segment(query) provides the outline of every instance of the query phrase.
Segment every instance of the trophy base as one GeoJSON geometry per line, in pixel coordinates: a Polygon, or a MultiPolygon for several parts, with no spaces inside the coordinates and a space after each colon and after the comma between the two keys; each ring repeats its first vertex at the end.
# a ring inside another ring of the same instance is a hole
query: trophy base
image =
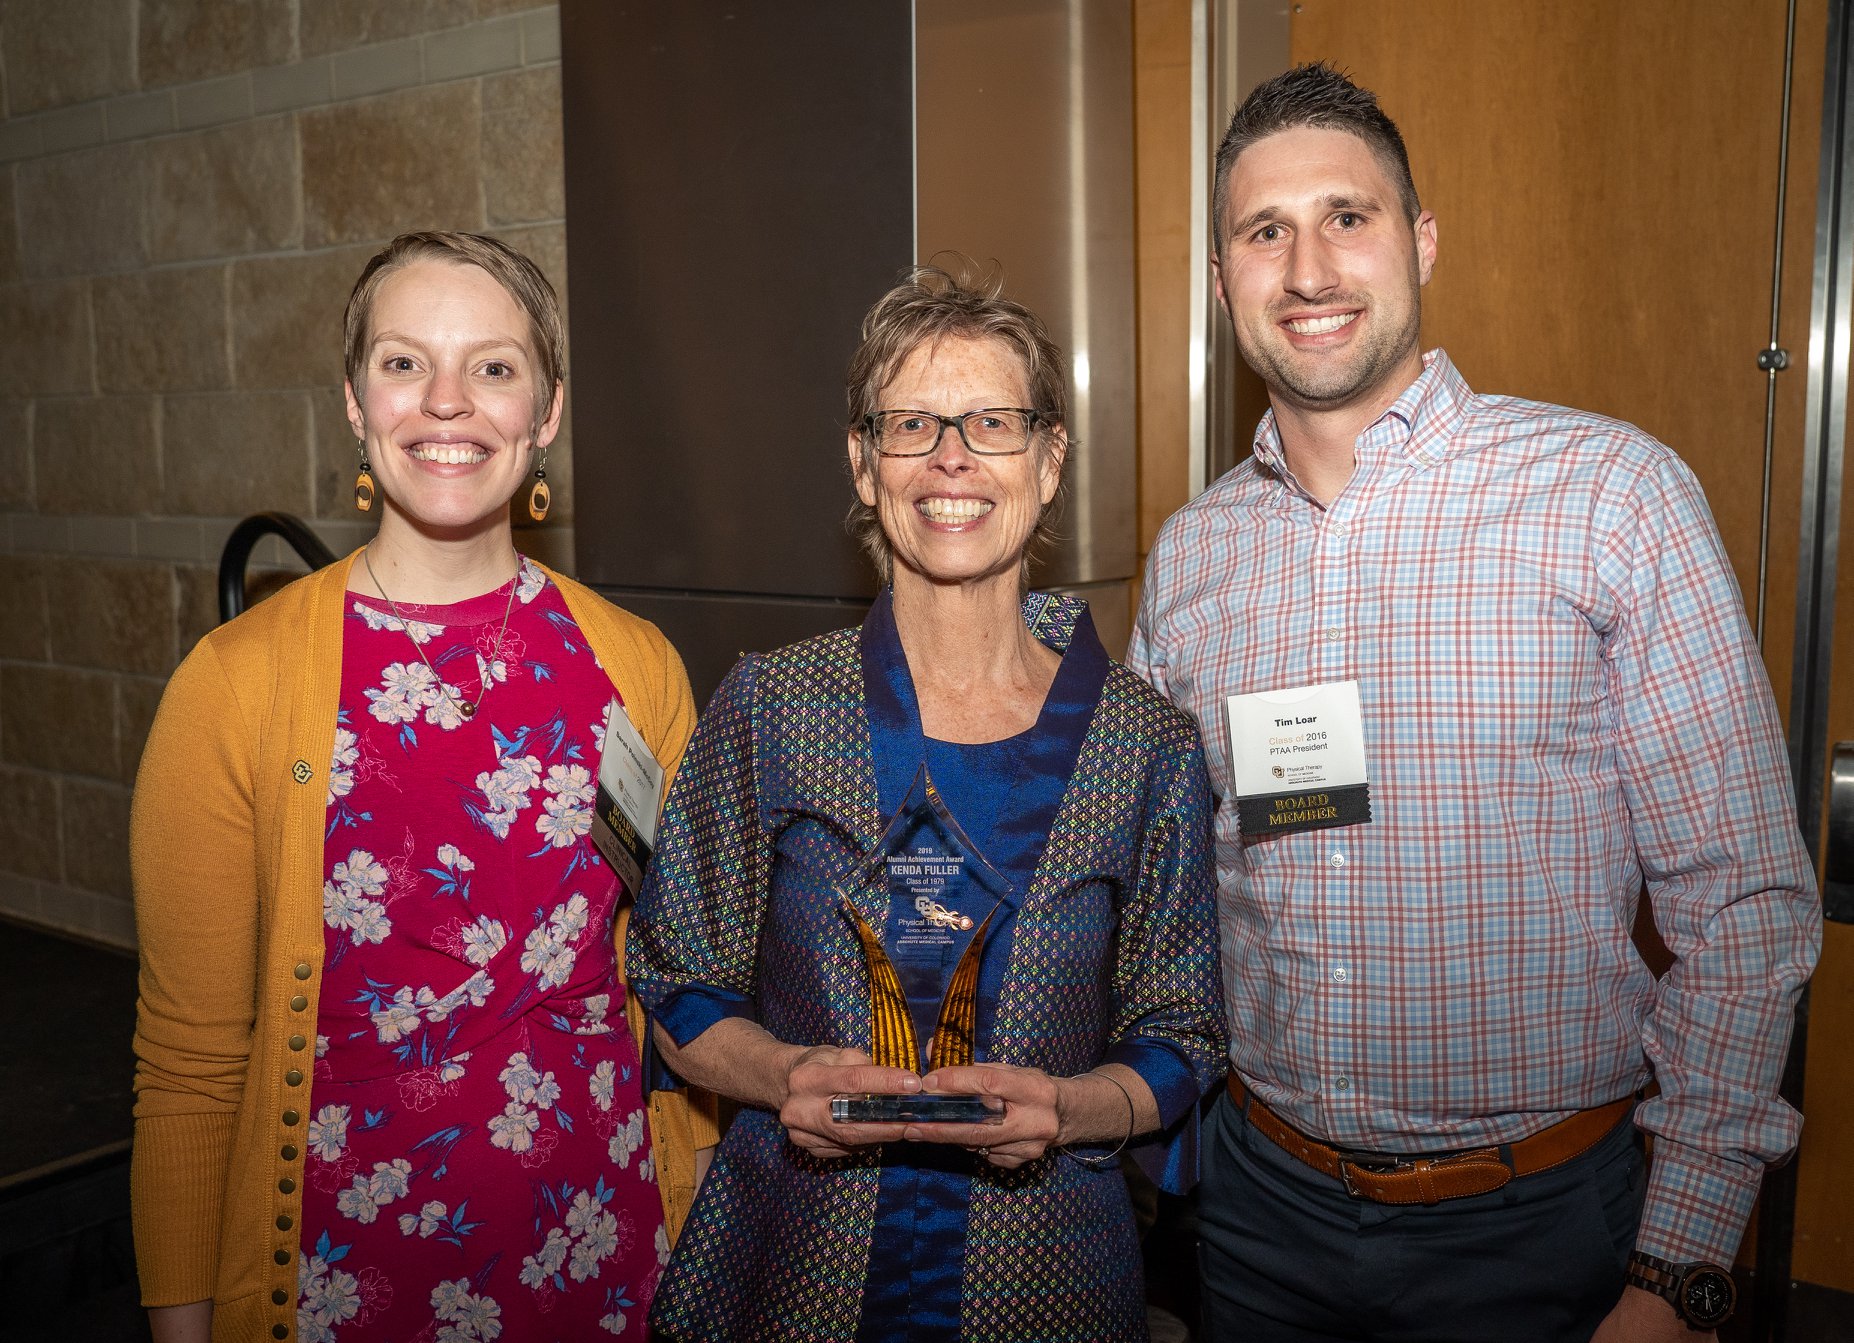
{"type": "Polygon", "coordinates": [[[839,1123],[939,1123],[994,1124],[1003,1122],[1002,1104],[994,1099],[976,1096],[923,1093],[907,1094],[862,1093],[836,1096],[831,1099],[831,1119],[839,1123]]]}

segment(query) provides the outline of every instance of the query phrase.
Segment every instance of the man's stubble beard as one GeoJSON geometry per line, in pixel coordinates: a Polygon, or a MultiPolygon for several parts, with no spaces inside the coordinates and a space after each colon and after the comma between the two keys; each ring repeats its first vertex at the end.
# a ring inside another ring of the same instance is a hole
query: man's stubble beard
{"type": "MultiPolygon", "coordinates": [[[[1413,270],[1411,278],[1411,297],[1406,318],[1393,329],[1377,328],[1357,346],[1334,359],[1295,355],[1282,334],[1274,341],[1258,340],[1239,323],[1232,322],[1242,358],[1275,395],[1303,409],[1316,411],[1341,406],[1381,384],[1420,344],[1420,293],[1413,270]]],[[[1381,317],[1385,311],[1380,306],[1362,303],[1360,321],[1381,317]]],[[[1266,317],[1268,331],[1280,332],[1278,320],[1272,311],[1266,317]]],[[[1336,306],[1350,306],[1355,300],[1344,296],[1334,301],[1336,306]]],[[[1306,306],[1296,303],[1282,308],[1306,306]]]]}

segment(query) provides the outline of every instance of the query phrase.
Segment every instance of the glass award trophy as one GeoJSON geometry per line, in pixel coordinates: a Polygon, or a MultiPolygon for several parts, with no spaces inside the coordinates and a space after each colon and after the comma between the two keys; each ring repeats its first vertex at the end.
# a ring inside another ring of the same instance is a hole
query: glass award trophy
{"type": "MultiPolygon", "coordinates": [[[[886,927],[879,931],[847,900],[844,907],[857,933],[869,977],[870,1057],[878,1065],[922,1072],[973,1063],[980,967],[987,931],[1012,889],[953,818],[923,765],[879,843],[865,859],[861,879],[864,886],[887,889],[889,914],[886,927]]],[[[909,1093],[833,1097],[832,1118],[844,1122],[998,1122],[1002,1116],[985,1097],[909,1093]]]]}

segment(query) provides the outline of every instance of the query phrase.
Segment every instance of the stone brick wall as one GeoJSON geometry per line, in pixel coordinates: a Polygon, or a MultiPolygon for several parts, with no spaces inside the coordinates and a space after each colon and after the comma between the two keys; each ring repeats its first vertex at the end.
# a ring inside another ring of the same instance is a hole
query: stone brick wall
{"type": "MultiPolygon", "coordinates": [[[[309,518],[338,553],[366,538],[350,502],[356,452],[342,411],[339,316],[362,262],[397,231],[436,227],[494,232],[530,253],[566,291],[556,7],[508,0],[0,0],[0,359],[11,373],[0,390],[0,914],[133,945],[126,844],[129,788],[166,675],[216,619],[216,559],[230,525],[250,512],[277,508],[309,518]]],[[[523,546],[556,563],[570,557],[570,450],[565,432],[549,460],[558,520],[522,535],[523,546]]],[[[259,561],[285,571],[293,560],[273,547],[259,561]]]]}

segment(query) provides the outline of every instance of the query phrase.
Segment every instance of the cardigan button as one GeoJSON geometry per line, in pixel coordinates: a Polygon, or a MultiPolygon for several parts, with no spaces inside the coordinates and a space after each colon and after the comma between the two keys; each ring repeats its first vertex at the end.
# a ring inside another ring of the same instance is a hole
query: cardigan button
{"type": "Polygon", "coordinates": [[[281,1113],[282,1122],[287,1126],[296,1126],[301,1118],[297,1110],[287,1109],[281,1113]]]}
{"type": "Polygon", "coordinates": [[[301,1035],[292,1035],[288,1041],[288,1047],[293,1051],[302,1051],[306,1046],[307,1042],[305,1037],[301,1035]]]}
{"type": "Polygon", "coordinates": [[[295,978],[300,981],[305,981],[309,979],[313,972],[311,966],[307,963],[298,963],[295,967],[293,973],[295,978]]]}
{"type": "Polygon", "coordinates": [[[287,1195],[292,1194],[295,1190],[295,1180],[285,1177],[278,1182],[278,1188],[280,1193],[287,1195]]]}
{"type": "Polygon", "coordinates": [[[280,1150],[280,1156],[285,1162],[293,1161],[298,1157],[297,1148],[293,1145],[286,1144],[280,1150]]]}
{"type": "Polygon", "coordinates": [[[308,1005],[308,999],[302,995],[296,995],[290,999],[290,1009],[297,1012],[305,1011],[308,1005]]]}
{"type": "Polygon", "coordinates": [[[286,1249],[278,1249],[273,1256],[275,1263],[281,1266],[287,1266],[290,1261],[290,1252],[286,1249]]]}
{"type": "Polygon", "coordinates": [[[289,1329],[287,1325],[279,1323],[273,1326],[271,1331],[274,1338],[280,1340],[287,1339],[289,1333],[289,1329]]]}
{"type": "Polygon", "coordinates": [[[292,1069],[286,1073],[285,1078],[286,1084],[293,1087],[300,1085],[303,1080],[303,1074],[298,1070],[292,1069]]]}
{"type": "Polygon", "coordinates": [[[276,1220],[277,1229],[281,1231],[287,1231],[291,1229],[293,1224],[291,1218],[286,1215],[280,1215],[276,1220]]]}
{"type": "Polygon", "coordinates": [[[288,1293],[282,1289],[277,1289],[272,1292],[271,1297],[273,1304],[280,1305],[285,1305],[288,1301],[288,1293]]]}

